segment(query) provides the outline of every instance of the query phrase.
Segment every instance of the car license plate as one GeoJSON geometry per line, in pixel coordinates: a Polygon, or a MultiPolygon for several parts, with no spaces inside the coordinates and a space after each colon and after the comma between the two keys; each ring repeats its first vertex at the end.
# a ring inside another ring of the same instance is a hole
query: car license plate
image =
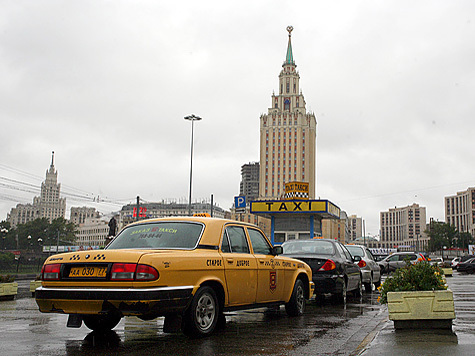
{"type": "Polygon", "coordinates": [[[83,267],[74,267],[70,269],[69,276],[71,278],[75,278],[102,277],[106,277],[107,267],[87,266],[83,267]]]}

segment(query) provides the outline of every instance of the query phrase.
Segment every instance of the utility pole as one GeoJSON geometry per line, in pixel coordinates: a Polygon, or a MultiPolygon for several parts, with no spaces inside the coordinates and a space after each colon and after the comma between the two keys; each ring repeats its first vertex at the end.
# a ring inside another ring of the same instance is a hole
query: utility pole
{"type": "Polygon", "coordinates": [[[139,221],[139,214],[140,202],[140,198],[141,197],[137,196],[136,209],[136,221],[139,221]]]}
{"type": "Polygon", "coordinates": [[[212,218],[213,216],[213,194],[211,194],[211,205],[210,214],[212,218]]]}

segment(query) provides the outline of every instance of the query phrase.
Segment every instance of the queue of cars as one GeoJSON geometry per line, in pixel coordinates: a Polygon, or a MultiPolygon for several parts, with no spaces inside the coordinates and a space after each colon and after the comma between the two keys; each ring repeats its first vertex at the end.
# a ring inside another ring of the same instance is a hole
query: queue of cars
{"type": "Polygon", "coordinates": [[[325,294],[331,294],[334,301],[344,303],[346,303],[347,293],[352,292],[357,296],[362,295],[362,279],[361,270],[355,262],[360,262],[360,258],[354,258],[345,247],[339,241],[328,239],[309,239],[305,240],[292,240],[282,243],[283,255],[288,256],[303,261],[309,265],[312,270],[312,276],[315,287],[315,298],[320,301],[325,294]]]}
{"type": "MultiPolygon", "coordinates": [[[[164,333],[181,331],[190,336],[207,336],[227,322],[223,312],[261,307],[277,307],[284,304],[288,316],[298,316],[304,313],[307,300],[314,296],[317,301],[329,294],[334,302],[345,303],[349,292],[361,297],[364,288],[368,293],[381,284],[381,275],[402,267],[407,259],[414,263],[425,259],[423,255],[411,252],[395,253],[377,263],[369,248],[357,245],[344,245],[333,239],[290,240],[279,246],[273,246],[263,232],[254,225],[231,220],[202,217],[176,217],[144,220],[126,226],[104,250],[85,251],[65,253],[50,256],[43,265],[41,274],[42,286],[36,289],[35,298],[41,312],[69,314],[67,326],[79,328],[83,323],[90,329],[101,332],[113,329],[124,316],[136,316],[146,321],[164,315],[164,333]]],[[[457,267],[470,273],[475,272],[475,258],[459,263],[457,267]]]]}

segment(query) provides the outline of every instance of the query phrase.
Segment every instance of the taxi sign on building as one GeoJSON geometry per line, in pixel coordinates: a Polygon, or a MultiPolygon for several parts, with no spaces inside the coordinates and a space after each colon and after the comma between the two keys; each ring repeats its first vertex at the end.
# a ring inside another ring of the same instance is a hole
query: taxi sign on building
{"type": "Polygon", "coordinates": [[[255,201],[251,202],[251,213],[258,214],[267,214],[271,215],[284,214],[320,214],[324,217],[329,218],[339,218],[340,214],[340,209],[328,200],[279,200],[277,201],[255,201]]]}
{"type": "Polygon", "coordinates": [[[306,200],[304,199],[309,199],[309,183],[307,182],[290,182],[285,184],[285,188],[284,199],[288,200],[301,199],[306,200]]]}

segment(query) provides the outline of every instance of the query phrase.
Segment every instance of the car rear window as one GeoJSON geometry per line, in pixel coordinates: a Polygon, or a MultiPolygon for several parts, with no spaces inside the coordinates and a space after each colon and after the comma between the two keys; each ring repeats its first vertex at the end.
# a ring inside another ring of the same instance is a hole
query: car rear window
{"type": "Polygon", "coordinates": [[[306,253],[317,254],[332,255],[335,253],[334,248],[332,243],[328,241],[316,240],[308,240],[304,241],[294,240],[286,242],[282,245],[284,254],[306,253]]]}
{"type": "Polygon", "coordinates": [[[362,248],[357,246],[345,245],[345,246],[351,254],[352,256],[356,256],[363,257],[364,255],[363,250],[362,248]]]}
{"type": "Polygon", "coordinates": [[[203,224],[190,222],[158,222],[156,223],[140,224],[127,227],[118,235],[114,239],[105,249],[192,249],[196,247],[201,236],[204,226],[203,224]]]}

